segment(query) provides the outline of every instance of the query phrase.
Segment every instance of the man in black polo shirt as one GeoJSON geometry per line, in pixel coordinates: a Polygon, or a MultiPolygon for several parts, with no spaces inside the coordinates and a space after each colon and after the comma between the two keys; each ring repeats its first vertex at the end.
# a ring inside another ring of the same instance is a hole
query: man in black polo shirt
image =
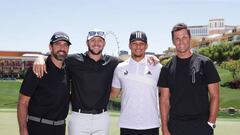
{"type": "Polygon", "coordinates": [[[114,70],[118,63],[118,59],[114,57],[107,55],[103,55],[102,52],[105,45],[105,34],[103,30],[95,29],[88,32],[87,41],[88,51],[83,54],[77,54],[71,55],[66,59],[66,63],[68,68],[69,74],[72,81],[72,96],[71,94],[72,112],[71,117],[69,123],[69,135],[108,135],[109,123],[109,116],[107,110],[107,106],[109,99],[110,92],[112,79],[114,70]]]}
{"type": "Polygon", "coordinates": [[[65,119],[68,113],[70,93],[66,72],[64,64],[64,61],[68,53],[70,43],[68,35],[62,32],[55,32],[50,41],[49,47],[51,54],[47,59],[46,64],[48,73],[44,77],[40,79],[33,73],[32,68],[29,68],[26,75],[21,87],[19,96],[18,109],[18,120],[20,132],[20,135],[65,135],[65,119]]]}
{"type": "Polygon", "coordinates": [[[187,25],[181,23],[174,26],[172,30],[172,41],[176,48],[176,56],[173,57],[169,63],[162,67],[159,79],[158,85],[160,88],[161,95],[160,98],[160,108],[162,125],[162,129],[163,135],[213,135],[213,129],[215,128],[215,124],[218,110],[219,110],[219,84],[220,78],[214,65],[209,58],[198,54],[192,53],[190,49],[190,45],[191,35],[187,25]]]}

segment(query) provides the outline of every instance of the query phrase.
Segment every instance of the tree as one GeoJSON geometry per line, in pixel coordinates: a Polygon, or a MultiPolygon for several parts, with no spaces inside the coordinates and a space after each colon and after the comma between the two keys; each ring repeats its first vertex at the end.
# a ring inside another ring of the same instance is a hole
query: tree
{"type": "Polygon", "coordinates": [[[220,65],[221,67],[222,68],[228,70],[232,73],[232,76],[234,80],[239,80],[240,78],[240,60],[232,60],[224,62],[220,65]]]}
{"type": "Polygon", "coordinates": [[[232,48],[231,57],[233,60],[237,60],[240,59],[240,46],[238,45],[236,46],[235,46],[232,48]]]}
{"type": "Polygon", "coordinates": [[[232,45],[231,45],[227,42],[220,42],[220,43],[210,46],[206,48],[201,48],[197,51],[201,54],[208,57],[212,60],[215,61],[220,64],[224,61],[231,59],[231,54],[234,54],[233,52],[231,53],[232,49],[232,45]]]}

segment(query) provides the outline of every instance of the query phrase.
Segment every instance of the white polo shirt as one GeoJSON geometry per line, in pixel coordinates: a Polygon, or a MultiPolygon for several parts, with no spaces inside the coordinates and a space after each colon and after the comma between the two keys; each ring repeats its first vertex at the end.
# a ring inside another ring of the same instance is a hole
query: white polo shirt
{"type": "Polygon", "coordinates": [[[119,121],[119,125],[121,128],[136,129],[148,129],[160,127],[159,103],[158,93],[158,89],[157,84],[161,68],[161,64],[154,65],[150,65],[147,61],[146,56],[144,59],[138,62],[130,58],[124,62],[119,64],[116,68],[114,72],[113,82],[112,83],[112,87],[117,88],[121,88],[122,92],[121,101],[121,111],[119,121]]]}

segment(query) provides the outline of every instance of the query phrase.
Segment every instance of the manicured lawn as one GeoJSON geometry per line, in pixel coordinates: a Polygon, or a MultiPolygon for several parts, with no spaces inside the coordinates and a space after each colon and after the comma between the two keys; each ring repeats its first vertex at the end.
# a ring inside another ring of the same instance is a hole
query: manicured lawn
{"type": "MultiPolygon", "coordinates": [[[[14,109],[0,109],[0,127],[1,135],[15,135],[19,134],[18,129],[17,119],[16,114],[16,110],[14,109]]],[[[239,135],[240,131],[240,120],[238,119],[218,119],[217,122],[217,127],[215,131],[215,135],[239,135]]],[[[114,112],[110,112],[110,122],[109,135],[119,135],[119,131],[118,122],[119,113],[114,112]]],[[[159,134],[161,135],[161,133],[159,134]]]]}
{"type": "MultiPolygon", "coordinates": [[[[220,107],[223,108],[231,107],[238,108],[240,109],[240,89],[232,89],[225,87],[220,87],[220,107]]],[[[218,71],[221,78],[221,80],[220,84],[224,84],[226,82],[233,80],[232,76],[230,72],[226,70],[218,68],[218,71]]]]}
{"type": "Polygon", "coordinates": [[[19,89],[21,85],[21,81],[7,80],[0,80],[0,108],[16,108],[16,106],[18,98],[19,89]]]}

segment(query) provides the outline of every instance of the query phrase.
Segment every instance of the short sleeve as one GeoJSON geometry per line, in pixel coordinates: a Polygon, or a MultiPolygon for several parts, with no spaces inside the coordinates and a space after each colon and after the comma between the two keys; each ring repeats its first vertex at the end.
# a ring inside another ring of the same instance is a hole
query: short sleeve
{"type": "Polygon", "coordinates": [[[29,68],[25,76],[20,89],[20,93],[27,96],[31,97],[35,91],[38,85],[39,80],[35,74],[33,73],[32,68],[29,68]]]}
{"type": "Polygon", "coordinates": [[[158,87],[160,87],[169,88],[168,79],[168,70],[165,66],[161,68],[161,71],[159,76],[158,85],[157,83],[158,87]]]}
{"type": "Polygon", "coordinates": [[[118,68],[119,67],[115,68],[112,82],[112,87],[117,88],[121,88],[121,86],[120,79],[118,73],[118,68]]]}
{"type": "Polygon", "coordinates": [[[220,81],[220,78],[218,73],[212,61],[210,60],[209,60],[205,62],[204,65],[204,71],[206,79],[208,84],[215,83],[220,81]]]}

